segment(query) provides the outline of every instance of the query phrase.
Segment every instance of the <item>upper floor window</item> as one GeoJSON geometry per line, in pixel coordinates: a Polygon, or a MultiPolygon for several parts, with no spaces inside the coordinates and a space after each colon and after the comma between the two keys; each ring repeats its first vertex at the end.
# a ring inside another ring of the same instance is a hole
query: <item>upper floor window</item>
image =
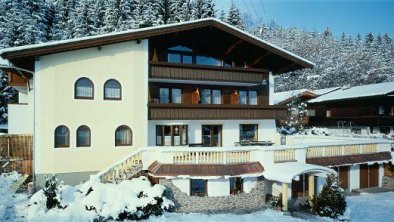
{"type": "Polygon", "coordinates": [[[112,79],[107,81],[106,81],[104,85],[104,99],[109,100],[120,100],[121,98],[121,84],[116,80],[112,79]]]}
{"type": "Polygon", "coordinates": [[[91,132],[89,127],[84,125],[78,128],[76,134],[77,138],[77,147],[87,147],[91,145],[91,132]]]}
{"type": "Polygon", "coordinates": [[[177,63],[192,64],[193,62],[193,60],[192,49],[182,46],[177,46],[169,48],[168,49],[168,58],[167,56],[168,62],[177,63]]]}
{"type": "Polygon", "coordinates": [[[207,56],[206,56],[196,56],[196,64],[203,65],[218,66],[222,66],[222,64],[221,60],[211,57],[207,56]]]}
{"type": "Polygon", "coordinates": [[[172,146],[187,145],[188,143],[188,126],[186,125],[172,125],[174,126],[166,125],[157,125],[156,128],[156,145],[159,146],[172,146]]]}
{"type": "Polygon", "coordinates": [[[78,99],[93,99],[94,97],[94,86],[91,80],[87,78],[84,77],[79,79],[75,82],[75,90],[74,88],[75,98],[78,99]]]}
{"type": "Polygon", "coordinates": [[[56,127],[54,135],[55,144],[55,148],[65,147],[69,147],[70,145],[70,141],[69,139],[70,135],[69,130],[66,126],[62,125],[57,127],[56,127]]]}
{"type": "Polygon", "coordinates": [[[182,91],[181,89],[173,88],[160,88],[159,93],[160,93],[160,97],[159,99],[160,103],[175,103],[180,104],[182,99],[182,91]]]}
{"type": "Polygon", "coordinates": [[[239,104],[242,105],[257,105],[257,91],[244,91],[240,90],[239,93],[239,104]]]}
{"type": "Polygon", "coordinates": [[[117,128],[115,132],[115,146],[123,146],[132,145],[132,132],[130,128],[128,126],[122,125],[117,128]]]}
{"type": "Polygon", "coordinates": [[[222,104],[221,95],[221,90],[220,90],[202,89],[201,92],[201,104],[222,104]]]}

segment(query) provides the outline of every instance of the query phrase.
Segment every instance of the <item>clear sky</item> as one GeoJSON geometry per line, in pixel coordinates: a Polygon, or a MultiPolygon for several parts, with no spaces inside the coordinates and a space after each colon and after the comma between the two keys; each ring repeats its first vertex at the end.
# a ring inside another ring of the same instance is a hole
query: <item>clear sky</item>
{"type": "MultiPolygon", "coordinates": [[[[286,27],[297,27],[301,29],[308,30],[323,31],[326,27],[330,27],[333,32],[336,36],[340,36],[344,32],[353,36],[353,37],[358,33],[365,36],[365,33],[371,32],[375,34],[388,32],[394,38],[394,0],[301,0],[233,0],[235,4],[245,12],[249,12],[254,20],[267,22],[273,19],[280,25],[286,27]]],[[[217,8],[227,10],[231,4],[231,0],[215,0],[217,8]]]]}

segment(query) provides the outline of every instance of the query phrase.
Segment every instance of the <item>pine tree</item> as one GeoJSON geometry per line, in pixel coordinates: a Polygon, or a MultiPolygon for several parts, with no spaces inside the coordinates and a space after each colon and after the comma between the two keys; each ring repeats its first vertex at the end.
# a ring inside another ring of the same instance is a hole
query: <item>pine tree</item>
{"type": "Polygon", "coordinates": [[[80,38],[88,36],[91,31],[90,30],[89,21],[89,17],[88,10],[90,2],[85,0],[80,0],[82,1],[77,2],[76,6],[74,13],[70,16],[73,24],[74,29],[73,33],[73,37],[78,38],[80,38]]]}
{"type": "Polygon", "coordinates": [[[73,0],[55,0],[53,4],[54,4],[54,11],[55,11],[53,19],[53,25],[51,31],[52,40],[55,40],[70,39],[74,36],[73,23],[71,17],[71,15],[75,14],[75,1],[73,0]]]}
{"type": "Polygon", "coordinates": [[[333,175],[327,177],[326,182],[320,194],[319,193],[313,201],[314,204],[312,209],[313,213],[323,217],[329,217],[335,219],[344,214],[346,209],[346,202],[344,193],[343,189],[338,186],[336,177],[333,175]]]}
{"type": "Polygon", "coordinates": [[[175,23],[179,22],[190,21],[192,18],[191,13],[191,1],[189,0],[176,0],[171,6],[171,18],[169,19],[170,23],[175,23]]]}
{"type": "Polygon", "coordinates": [[[171,15],[172,17],[171,9],[175,7],[173,7],[174,1],[172,0],[155,0],[157,1],[158,9],[157,11],[159,19],[160,19],[161,23],[166,24],[170,23],[171,15]]]}
{"type": "Polygon", "coordinates": [[[116,31],[118,28],[117,23],[118,25],[119,15],[118,0],[109,0],[107,2],[106,0],[105,6],[104,23],[103,30],[102,28],[103,33],[108,33],[116,31]]]}
{"type": "Polygon", "coordinates": [[[200,19],[204,18],[215,17],[215,8],[214,10],[215,5],[213,1],[211,0],[197,0],[192,3],[192,18],[195,19],[200,19]]]}
{"type": "Polygon", "coordinates": [[[105,9],[105,4],[106,0],[91,0],[89,3],[90,7],[88,7],[88,17],[90,29],[89,35],[98,35],[104,33],[104,20],[106,8],[105,9]]]}
{"type": "Polygon", "coordinates": [[[226,15],[224,10],[222,9],[220,10],[219,19],[224,22],[226,21],[226,15]]]}
{"type": "Polygon", "coordinates": [[[119,13],[117,26],[119,31],[127,30],[129,29],[136,28],[136,22],[133,22],[136,20],[135,9],[137,6],[138,2],[134,0],[120,0],[118,8],[119,8],[119,13]]]}
{"type": "Polygon", "coordinates": [[[226,22],[231,25],[232,25],[240,29],[244,29],[244,23],[242,18],[241,15],[239,8],[232,2],[228,12],[226,22]]]}

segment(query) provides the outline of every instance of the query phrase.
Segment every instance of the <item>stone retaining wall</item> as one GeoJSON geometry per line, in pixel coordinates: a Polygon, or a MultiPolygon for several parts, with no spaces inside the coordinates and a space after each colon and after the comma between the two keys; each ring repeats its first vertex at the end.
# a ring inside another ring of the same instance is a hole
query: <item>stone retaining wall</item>
{"type": "Polygon", "coordinates": [[[382,183],[382,187],[385,188],[390,189],[394,189],[394,177],[383,176],[382,183]]]}
{"type": "Polygon", "coordinates": [[[160,183],[166,187],[166,194],[167,198],[171,199],[175,204],[175,212],[188,213],[196,212],[207,213],[222,213],[226,212],[241,213],[250,212],[260,210],[265,207],[264,188],[264,178],[259,178],[257,183],[255,187],[248,193],[241,193],[236,195],[232,195],[220,197],[207,197],[189,196],[174,185],[171,180],[164,179],[160,179],[160,183]]]}

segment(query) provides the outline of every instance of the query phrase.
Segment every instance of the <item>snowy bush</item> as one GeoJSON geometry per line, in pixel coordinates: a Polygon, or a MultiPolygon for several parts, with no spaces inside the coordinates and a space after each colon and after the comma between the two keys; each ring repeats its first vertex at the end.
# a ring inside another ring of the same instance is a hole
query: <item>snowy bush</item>
{"type": "Polygon", "coordinates": [[[61,218],[65,221],[91,221],[96,220],[100,221],[113,220],[126,220],[124,219],[135,220],[146,219],[151,215],[160,215],[166,211],[171,211],[174,205],[170,200],[162,196],[166,188],[161,185],[152,185],[146,177],[142,177],[130,180],[126,180],[118,184],[104,184],[97,180],[91,180],[85,183],[75,187],[64,185],[58,186],[56,190],[56,198],[59,202],[56,208],[48,209],[46,208],[47,197],[42,190],[33,195],[30,201],[28,219],[31,221],[49,221],[61,218]]]}
{"type": "Polygon", "coordinates": [[[326,183],[323,187],[321,193],[316,196],[313,200],[312,212],[315,214],[320,216],[333,218],[335,219],[344,214],[346,210],[346,202],[344,192],[344,190],[337,185],[337,179],[333,174],[327,177],[326,183]]]}

